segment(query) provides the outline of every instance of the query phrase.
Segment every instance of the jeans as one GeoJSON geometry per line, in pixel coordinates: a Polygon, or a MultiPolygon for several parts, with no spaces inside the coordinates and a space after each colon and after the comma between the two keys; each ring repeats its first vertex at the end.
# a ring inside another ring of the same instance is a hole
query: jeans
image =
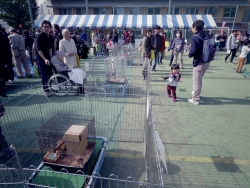
{"type": "Polygon", "coordinates": [[[180,64],[180,67],[183,68],[183,52],[179,51],[174,51],[174,63],[177,64],[177,59],[179,55],[180,64]]]}
{"type": "Polygon", "coordinates": [[[154,52],[155,58],[155,62],[153,66],[153,70],[155,70],[157,63],[159,63],[159,52],[157,51],[154,52]]]}
{"type": "Polygon", "coordinates": [[[162,59],[164,58],[164,51],[160,52],[160,53],[158,62],[162,63],[162,59]]]}
{"type": "Polygon", "coordinates": [[[202,64],[201,64],[195,67],[193,67],[193,93],[194,91],[193,97],[193,101],[199,102],[200,98],[200,95],[202,87],[202,78],[204,75],[206,71],[209,67],[210,63],[204,63],[202,64]]]}
{"type": "Polygon", "coordinates": [[[237,49],[231,49],[230,54],[227,54],[225,58],[225,60],[226,62],[228,58],[231,54],[230,63],[232,63],[237,51],[237,49]]]}
{"type": "Polygon", "coordinates": [[[45,64],[44,60],[39,56],[37,58],[37,63],[39,70],[41,74],[42,81],[43,87],[45,92],[47,92],[47,84],[49,77],[53,75],[52,71],[52,67],[45,64]]]}

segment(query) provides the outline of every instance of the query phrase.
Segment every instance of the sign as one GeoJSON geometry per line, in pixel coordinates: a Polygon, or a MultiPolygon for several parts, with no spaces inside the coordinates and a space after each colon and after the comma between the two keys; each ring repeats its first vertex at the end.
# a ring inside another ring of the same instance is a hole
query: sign
{"type": "Polygon", "coordinates": [[[168,173],[166,161],[165,154],[165,149],[163,144],[161,140],[157,131],[155,131],[155,133],[157,144],[157,148],[160,154],[160,157],[167,173],[168,173]]]}

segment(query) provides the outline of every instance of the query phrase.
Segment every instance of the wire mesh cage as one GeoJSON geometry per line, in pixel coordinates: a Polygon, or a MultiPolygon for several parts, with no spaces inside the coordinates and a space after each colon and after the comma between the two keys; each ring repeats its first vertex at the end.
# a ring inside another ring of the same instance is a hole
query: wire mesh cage
{"type": "MultiPolygon", "coordinates": [[[[102,84],[97,84],[95,91],[88,94],[77,96],[69,95],[62,97],[53,97],[49,98],[45,96],[40,86],[33,87],[19,93],[14,97],[8,100],[3,103],[6,109],[6,113],[1,119],[1,123],[4,135],[9,143],[14,144],[16,153],[11,159],[0,161],[4,165],[0,167],[0,187],[7,187],[11,185],[18,187],[99,187],[163,187],[162,178],[162,170],[157,143],[154,136],[154,129],[149,127],[152,121],[151,114],[153,113],[147,113],[147,109],[151,112],[151,108],[148,107],[147,98],[150,89],[149,85],[150,73],[146,82],[142,80],[141,67],[125,67],[126,71],[126,78],[129,78],[130,83],[133,87],[127,89],[126,97],[105,97],[105,93],[101,90],[102,84]],[[52,167],[43,162],[43,158],[47,151],[51,151],[63,137],[65,132],[72,124],[79,125],[87,125],[89,132],[88,139],[98,139],[99,136],[107,138],[109,144],[103,139],[96,143],[96,158],[90,159],[90,166],[79,171],[66,169],[62,166],[59,168],[52,167]],[[143,149],[144,144],[147,149],[147,154],[143,149]],[[135,148],[136,152],[130,149],[135,148]],[[106,156],[104,161],[104,151],[106,156]],[[106,174],[113,174],[109,176],[106,174]]],[[[91,76],[94,81],[97,77],[102,81],[106,81],[105,69],[103,69],[103,62],[94,62],[98,65],[94,70],[90,68],[91,76]]]]}

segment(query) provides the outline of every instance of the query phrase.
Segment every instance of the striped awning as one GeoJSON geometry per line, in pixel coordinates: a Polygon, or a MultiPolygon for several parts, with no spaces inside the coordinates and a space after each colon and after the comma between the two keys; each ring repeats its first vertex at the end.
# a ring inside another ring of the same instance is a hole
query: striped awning
{"type": "Polygon", "coordinates": [[[215,21],[211,15],[43,15],[37,18],[35,24],[35,28],[40,27],[43,20],[48,20],[53,24],[57,24],[63,28],[152,28],[158,25],[162,28],[183,28],[188,29],[192,27],[193,22],[199,19],[203,20],[206,28],[213,28],[217,27],[215,21]]]}

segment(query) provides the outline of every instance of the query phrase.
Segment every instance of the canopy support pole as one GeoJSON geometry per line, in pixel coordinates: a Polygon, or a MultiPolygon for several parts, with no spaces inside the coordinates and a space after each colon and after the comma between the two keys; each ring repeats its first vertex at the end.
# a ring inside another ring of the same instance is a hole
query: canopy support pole
{"type": "Polygon", "coordinates": [[[172,0],[169,0],[168,13],[169,16],[171,13],[171,8],[172,0]]]}
{"type": "Polygon", "coordinates": [[[238,5],[237,3],[236,11],[233,23],[232,30],[234,30],[234,27],[237,15],[239,5],[238,7],[238,5]]]}
{"type": "Polygon", "coordinates": [[[86,15],[88,15],[88,0],[85,0],[86,11],[86,15]]]}

